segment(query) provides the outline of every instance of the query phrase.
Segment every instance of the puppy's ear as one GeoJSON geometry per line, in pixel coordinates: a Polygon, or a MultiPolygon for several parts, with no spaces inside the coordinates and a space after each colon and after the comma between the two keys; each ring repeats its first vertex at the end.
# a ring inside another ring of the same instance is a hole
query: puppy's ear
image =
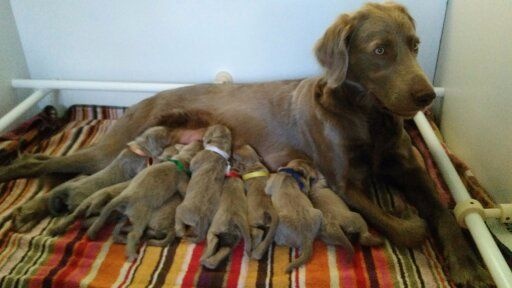
{"type": "Polygon", "coordinates": [[[328,87],[334,88],[342,84],[346,77],[349,61],[347,47],[349,36],[353,29],[353,26],[350,21],[351,17],[347,14],[343,14],[328,28],[323,37],[319,39],[314,49],[316,57],[319,62],[325,70],[326,78],[328,87]]]}
{"type": "Polygon", "coordinates": [[[272,174],[268,180],[266,184],[265,191],[266,194],[271,196],[272,195],[277,191],[279,190],[285,177],[280,173],[276,174],[272,174]]]}

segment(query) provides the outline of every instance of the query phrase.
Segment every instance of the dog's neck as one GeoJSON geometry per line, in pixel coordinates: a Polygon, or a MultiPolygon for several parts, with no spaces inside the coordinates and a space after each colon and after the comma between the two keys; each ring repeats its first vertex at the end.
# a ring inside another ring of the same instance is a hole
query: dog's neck
{"type": "Polygon", "coordinates": [[[293,178],[297,184],[299,188],[302,192],[305,192],[306,190],[306,184],[302,176],[296,171],[292,168],[288,167],[281,167],[283,168],[279,168],[277,172],[279,173],[283,173],[293,178]]]}

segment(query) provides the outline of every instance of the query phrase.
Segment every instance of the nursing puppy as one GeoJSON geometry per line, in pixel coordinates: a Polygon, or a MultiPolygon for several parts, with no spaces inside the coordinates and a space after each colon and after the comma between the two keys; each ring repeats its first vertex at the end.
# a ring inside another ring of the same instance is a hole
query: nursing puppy
{"type": "Polygon", "coordinates": [[[192,160],[190,167],[192,174],[184,200],[178,207],[176,211],[176,234],[180,237],[193,242],[199,242],[205,239],[208,228],[217,210],[220,201],[222,188],[226,171],[229,164],[229,156],[231,152],[231,144],[232,140],[230,130],[226,127],[222,125],[213,125],[206,130],[203,138],[203,142],[205,149],[197,154],[192,160]]]}
{"type": "Polygon", "coordinates": [[[234,167],[239,170],[245,183],[245,188],[247,192],[248,214],[249,223],[251,230],[252,246],[251,257],[260,260],[266,252],[273,241],[274,237],[279,221],[278,215],[269,196],[265,194],[265,188],[269,175],[268,169],[261,163],[260,158],[256,151],[250,145],[244,145],[233,152],[234,167]]]}
{"type": "Polygon", "coordinates": [[[126,254],[131,261],[137,257],[137,246],[144,232],[155,213],[164,204],[177,192],[183,195],[186,191],[189,178],[188,167],[190,161],[197,152],[202,148],[202,144],[198,141],[194,141],[183,148],[178,155],[174,156],[170,160],[150,166],[143,170],[131,181],[129,185],[122,193],[107,204],[96,221],[92,225],[86,232],[90,239],[95,239],[98,231],[104,224],[111,213],[115,210],[119,210],[126,215],[132,225],[131,231],[128,233],[127,240],[126,254]]]}
{"type": "Polygon", "coordinates": [[[247,199],[245,194],[243,181],[236,170],[231,170],[226,176],[223,186],[220,204],[207,233],[207,246],[201,258],[202,265],[208,268],[213,269],[217,267],[223,260],[227,258],[239,241],[243,238],[245,243],[245,251],[249,256],[251,249],[251,235],[248,220],[247,199]]]}
{"type": "Polygon", "coordinates": [[[112,163],[102,170],[94,174],[74,182],[67,182],[57,187],[50,192],[49,201],[49,206],[51,214],[58,215],[70,211],[74,211],[78,205],[91,195],[102,188],[106,187],[132,179],[138,173],[147,166],[149,161],[161,154],[164,148],[173,142],[173,130],[167,127],[162,126],[150,127],[133,141],[128,143],[127,147],[116,157],[112,163]]]}
{"type": "Polygon", "coordinates": [[[78,219],[85,216],[85,218],[81,225],[88,228],[101,212],[104,206],[121,193],[124,189],[128,187],[130,180],[103,188],[86,198],[70,215],[64,216],[62,220],[50,228],[47,232],[49,236],[54,236],[59,235],[65,232],[71,224],[72,224],[78,219]]]}
{"type": "Polygon", "coordinates": [[[279,223],[274,239],[277,244],[301,248],[301,255],[290,263],[286,270],[288,274],[294,269],[306,263],[312,255],[313,246],[313,242],[319,231],[322,223],[322,212],[314,208],[307,196],[310,191],[311,182],[315,180],[316,176],[316,172],[309,161],[297,159],[289,162],[286,167],[278,169],[278,173],[272,175],[268,182],[265,190],[267,194],[271,195],[271,200],[279,215],[279,223]]]}
{"type": "Polygon", "coordinates": [[[132,141],[128,143],[128,147],[122,150],[118,156],[106,167],[96,173],[73,184],[69,184],[65,183],[52,191],[50,197],[49,207],[52,214],[57,215],[73,210],[88,196],[102,188],[131,179],[148,164],[150,160],[161,155],[164,148],[180,142],[187,143],[200,139],[204,130],[212,120],[209,113],[202,110],[190,109],[186,111],[181,109],[172,109],[170,112],[159,117],[157,126],[150,127],[145,130],[132,141]],[[187,127],[193,131],[188,134],[182,130],[187,127]]]}
{"type": "Polygon", "coordinates": [[[353,234],[357,234],[359,243],[365,246],[372,246],[382,244],[382,239],[369,233],[367,224],[360,214],[350,211],[348,207],[336,193],[329,188],[324,177],[320,175],[319,179],[313,185],[309,197],[314,207],[320,210],[323,215],[323,222],[319,234],[322,240],[328,244],[342,246],[352,257],[354,250],[345,233],[353,234]]]}
{"type": "MultiPolygon", "coordinates": [[[[147,242],[147,245],[163,247],[173,242],[175,238],[175,214],[177,206],[182,202],[182,198],[179,193],[175,193],[170,199],[154,212],[150,220],[144,233],[144,238],[147,242]]],[[[130,224],[127,227],[128,222],[128,218],[124,217],[116,226],[113,231],[113,236],[114,242],[126,244],[127,242],[126,232],[130,232],[132,228],[130,224]]]]}

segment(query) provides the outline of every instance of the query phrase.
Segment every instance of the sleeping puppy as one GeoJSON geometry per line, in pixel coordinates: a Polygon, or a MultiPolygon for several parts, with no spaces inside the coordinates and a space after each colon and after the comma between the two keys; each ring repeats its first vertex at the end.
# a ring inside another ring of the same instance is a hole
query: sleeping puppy
{"type": "Polygon", "coordinates": [[[131,230],[128,234],[127,241],[126,254],[131,261],[137,257],[137,246],[143,234],[154,215],[162,205],[166,203],[177,192],[183,195],[186,191],[189,178],[188,168],[189,162],[198,151],[202,148],[202,144],[198,141],[194,141],[183,148],[178,155],[174,156],[170,160],[150,166],[143,170],[132,180],[127,188],[122,193],[107,204],[96,221],[92,224],[87,233],[90,239],[95,239],[98,231],[104,224],[111,213],[115,210],[119,210],[126,215],[132,226],[131,230]]]}
{"type": "Polygon", "coordinates": [[[74,182],[67,182],[57,187],[50,192],[49,201],[50,212],[55,215],[59,215],[68,211],[72,211],[89,196],[102,188],[106,187],[132,179],[139,172],[143,169],[156,157],[162,153],[163,149],[174,141],[176,131],[164,126],[156,126],[146,130],[132,142],[128,143],[127,147],[105,168],[94,174],[74,182]]]}
{"type": "Polygon", "coordinates": [[[329,188],[324,177],[321,174],[319,178],[313,185],[309,197],[314,207],[320,210],[323,215],[323,223],[319,233],[321,238],[325,243],[333,245],[339,245],[348,251],[350,256],[353,254],[354,250],[344,232],[351,234],[358,234],[358,239],[360,244],[366,246],[382,245],[382,239],[369,233],[367,224],[360,214],[350,211],[348,207],[339,196],[329,188]]]}
{"type": "Polygon", "coordinates": [[[178,207],[176,213],[176,234],[180,237],[193,242],[199,242],[205,239],[208,228],[218,208],[221,196],[222,187],[226,170],[229,164],[229,156],[231,152],[231,133],[229,129],[222,125],[213,125],[208,128],[203,137],[203,142],[205,149],[197,154],[193,159],[190,166],[192,174],[184,200],[178,207]]]}
{"type": "Polygon", "coordinates": [[[236,170],[231,170],[226,176],[222,189],[220,204],[207,233],[207,246],[201,258],[202,265],[208,268],[213,269],[217,267],[223,260],[227,258],[233,249],[243,237],[245,244],[245,252],[249,255],[251,248],[251,238],[248,220],[247,199],[245,194],[243,181],[236,170]]]}
{"type": "Polygon", "coordinates": [[[50,228],[47,232],[49,236],[55,236],[64,233],[70,225],[74,223],[79,218],[85,216],[86,220],[81,224],[85,227],[89,227],[92,222],[97,218],[104,206],[121,193],[124,189],[128,187],[130,180],[113,185],[101,189],[84,200],[70,215],[64,216],[62,220],[50,228]]]}
{"type": "MultiPolygon", "coordinates": [[[[89,227],[96,219],[105,205],[120,194],[124,189],[128,187],[130,180],[119,183],[103,188],[86,198],[70,215],[66,216],[58,223],[48,230],[48,236],[55,236],[64,233],[69,226],[79,218],[85,216],[86,220],[82,222],[82,226],[89,227]]],[[[167,157],[171,157],[177,154],[184,145],[167,146],[157,160],[161,162],[167,157]]],[[[136,144],[137,149],[142,150],[146,141],[142,141],[144,138],[138,138],[129,144],[135,147],[136,144]]],[[[142,155],[140,152],[136,155],[142,155]]],[[[155,149],[151,150],[156,153],[155,149]]]]}
{"type": "MultiPolygon", "coordinates": [[[[179,193],[175,193],[172,197],[153,213],[151,218],[144,233],[144,238],[147,242],[147,245],[163,247],[168,245],[174,241],[175,237],[175,214],[177,206],[182,202],[182,198],[179,193]]],[[[126,244],[127,242],[126,232],[131,231],[131,225],[128,225],[128,217],[124,217],[115,227],[113,231],[113,238],[115,243],[121,243],[126,244]]]]}
{"type": "Polygon", "coordinates": [[[245,187],[247,192],[248,212],[249,226],[250,224],[253,249],[250,256],[255,259],[261,259],[268,249],[273,240],[279,222],[277,213],[269,196],[265,194],[265,186],[269,177],[269,172],[265,166],[261,163],[259,156],[251,146],[247,145],[243,145],[233,153],[234,167],[239,170],[245,183],[245,187]]]}
{"type": "Polygon", "coordinates": [[[307,196],[310,190],[311,182],[315,180],[316,176],[316,172],[309,161],[297,159],[289,162],[287,166],[283,168],[279,168],[277,173],[271,176],[265,189],[267,194],[271,196],[271,200],[279,215],[279,223],[274,239],[277,244],[301,248],[301,255],[290,263],[285,272],[289,273],[294,269],[306,263],[312,255],[313,242],[319,231],[322,223],[322,214],[320,210],[314,208],[307,196]]]}

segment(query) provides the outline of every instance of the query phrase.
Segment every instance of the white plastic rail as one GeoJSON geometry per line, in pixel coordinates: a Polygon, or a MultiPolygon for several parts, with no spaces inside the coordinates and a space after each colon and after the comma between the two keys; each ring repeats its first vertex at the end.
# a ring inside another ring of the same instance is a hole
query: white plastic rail
{"type": "Polygon", "coordinates": [[[0,133],[2,133],[13,123],[24,114],[24,113],[52,91],[52,89],[39,89],[34,91],[31,95],[6,114],[0,119],[0,133]]]}
{"type": "MultiPolygon", "coordinates": [[[[512,288],[512,273],[503,256],[493,238],[484,221],[478,213],[470,213],[465,216],[465,223],[472,236],[481,255],[496,284],[500,288],[512,288]]],[[[471,198],[471,197],[461,180],[449,158],[434,132],[428,121],[423,113],[419,112],[414,118],[414,120],[428,148],[440,170],[456,202],[460,203],[471,198]]],[[[441,89],[435,93],[445,93],[441,89]]]]}

